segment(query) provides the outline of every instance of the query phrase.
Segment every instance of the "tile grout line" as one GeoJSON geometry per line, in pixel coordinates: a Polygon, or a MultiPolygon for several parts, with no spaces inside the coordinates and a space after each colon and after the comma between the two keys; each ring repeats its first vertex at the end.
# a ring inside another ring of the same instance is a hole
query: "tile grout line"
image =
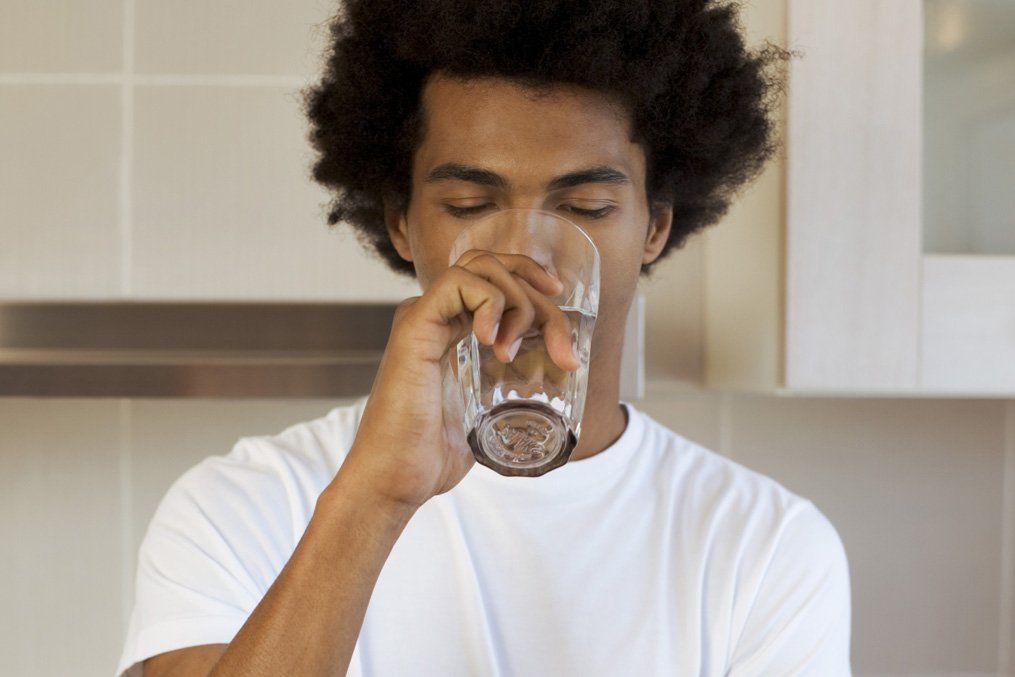
{"type": "Polygon", "coordinates": [[[120,509],[121,579],[121,633],[125,638],[133,603],[133,582],[134,554],[132,544],[133,532],[132,467],[132,437],[131,433],[132,417],[132,402],[126,398],[120,398],[119,403],[119,452],[118,465],[119,475],[120,509]]]}
{"type": "Polygon", "coordinates": [[[129,298],[132,293],[131,285],[132,271],[132,215],[131,176],[133,165],[133,128],[134,94],[133,89],[134,49],[134,0],[123,0],[123,26],[121,100],[121,158],[119,182],[120,197],[119,204],[120,220],[119,224],[121,267],[120,289],[122,298],[129,298]]]}
{"type": "Polygon", "coordinates": [[[1004,413],[1003,454],[1003,478],[1001,528],[1001,560],[1000,607],[998,645],[998,674],[1011,674],[1014,669],[1012,651],[1012,625],[1015,614],[1015,399],[1006,401],[1004,413]]]}
{"type": "MultiPolygon", "coordinates": [[[[121,103],[121,158],[119,182],[120,196],[119,202],[121,255],[121,296],[128,299],[131,295],[132,255],[131,225],[132,217],[131,176],[133,161],[133,117],[134,101],[133,92],[135,0],[123,0],[123,11],[121,103]]],[[[119,452],[121,540],[121,636],[126,637],[133,604],[134,558],[132,543],[133,538],[132,449],[131,429],[132,421],[132,404],[130,399],[120,399],[120,448],[119,452]]]]}
{"type": "MultiPolygon", "coordinates": [[[[128,40],[133,44],[133,29],[125,27],[124,36],[124,71],[119,73],[0,73],[0,85],[92,85],[101,84],[145,86],[203,86],[236,87],[302,87],[310,82],[306,77],[292,75],[269,75],[247,74],[222,75],[210,74],[134,74],[133,69],[133,47],[127,47],[128,40]]],[[[133,8],[133,3],[125,0],[125,13],[129,11],[127,5],[133,8]]]]}
{"type": "Polygon", "coordinates": [[[123,83],[123,73],[27,73],[23,74],[13,73],[0,73],[0,85],[84,85],[107,84],[117,85],[123,83]]]}
{"type": "Polygon", "coordinates": [[[269,75],[247,74],[219,75],[188,75],[166,74],[133,75],[133,83],[143,85],[191,86],[272,87],[293,87],[302,86],[310,82],[305,77],[289,75],[269,75]]]}

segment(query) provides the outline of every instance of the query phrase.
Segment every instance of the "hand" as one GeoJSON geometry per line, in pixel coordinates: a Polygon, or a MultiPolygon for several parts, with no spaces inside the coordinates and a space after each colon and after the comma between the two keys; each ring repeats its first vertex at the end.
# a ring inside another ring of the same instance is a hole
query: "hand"
{"type": "Polygon", "coordinates": [[[462,428],[461,404],[453,383],[442,383],[442,360],[457,358],[448,352],[473,329],[482,344],[493,346],[495,356],[503,362],[511,362],[513,345],[529,328],[536,327],[543,335],[549,357],[562,369],[573,372],[580,364],[572,348],[571,327],[563,312],[548,297],[560,293],[564,285],[529,256],[474,250],[467,251],[434,281],[424,294],[407,299],[397,307],[389,339],[353,444],[341,472],[352,473],[394,503],[415,507],[457,485],[475,462],[462,428]]]}

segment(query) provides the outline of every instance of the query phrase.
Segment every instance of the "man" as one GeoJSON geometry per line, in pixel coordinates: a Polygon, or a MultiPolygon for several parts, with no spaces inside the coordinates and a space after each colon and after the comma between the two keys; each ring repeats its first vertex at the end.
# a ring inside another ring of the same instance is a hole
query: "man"
{"type": "Polygon", "coordinates": [[[732,7],[704,1],[505,2],[350,1],[332,24],[333,46],[323,79],[306,97],[317,159],[313,176],[338,193],[328,221],[350,223],[393,269],[417,276],[422,293],[401,303],[370,396],[272,436],[242,438],[228,456],[208,458],[177,480],[159,507],[140,550],[136,604],[119,670],[150,675],[849,675],[849,568],[837,532],[814,505],[779,484],[673,433],[617,396],[623,326],[640,275],[695,231],[719,220],[734,189],[755,175],[774,148],[766,112],[764,67],[779,52],[746,53],[732,7]],[[443,420],[440,359],[470,328],[507,363],[519,336],[534,324],[544,333],[551,358],[566,370],[577,365],[561,312],[547,301],[557,282],[529,258],[472,250],[448,267],[450,243],[470,222],[499,208],[552,209],[584,227],[602,256],[600,312],[593,338],[582,436],[569,464],[538,478],[504,477],[474,462],[456,421],[443,420]]]}

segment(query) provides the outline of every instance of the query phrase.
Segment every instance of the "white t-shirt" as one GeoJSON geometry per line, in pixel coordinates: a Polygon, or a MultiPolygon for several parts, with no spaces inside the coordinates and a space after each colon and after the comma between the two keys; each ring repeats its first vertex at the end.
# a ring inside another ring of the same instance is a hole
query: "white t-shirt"
{"type": "MultiPolygon", "coordinates": [[[[455,488],[426,502],[408,522],[378,577],[348,671],[352,677],[453,676],[801,675],[850,676],[850,586],[846,554],[835,528],[813,504],[774,481],[676,434],[624,401],[629,423],[616,443],[593,457],[574,461],[539,478],[505,477],[477,463],[455,488]]],[[[366,398],[273,435],[242,437],[228,455],[209,457],[183,474],[163,497],[140,547],[135,602],[117,674],[140,675],[142,659],[187,646],[231,641],[291,555],[312,514],[317,497],[334,476],[351,445],[366,398]]]]}

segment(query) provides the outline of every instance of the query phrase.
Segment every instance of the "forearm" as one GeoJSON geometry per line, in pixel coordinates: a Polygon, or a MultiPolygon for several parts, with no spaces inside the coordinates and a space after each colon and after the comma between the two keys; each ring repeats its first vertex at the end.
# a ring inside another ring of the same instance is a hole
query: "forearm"
{"type": "Polygon", "coordinates": [[[333,482],[321,495],[305,532],[286,565],[212,670],[211,676],[300,674],[305,675],[345,675],[377,577],[395,542],[414,513],[413,508],[385,500],[354,469],[343,466],[333,482]]]}

